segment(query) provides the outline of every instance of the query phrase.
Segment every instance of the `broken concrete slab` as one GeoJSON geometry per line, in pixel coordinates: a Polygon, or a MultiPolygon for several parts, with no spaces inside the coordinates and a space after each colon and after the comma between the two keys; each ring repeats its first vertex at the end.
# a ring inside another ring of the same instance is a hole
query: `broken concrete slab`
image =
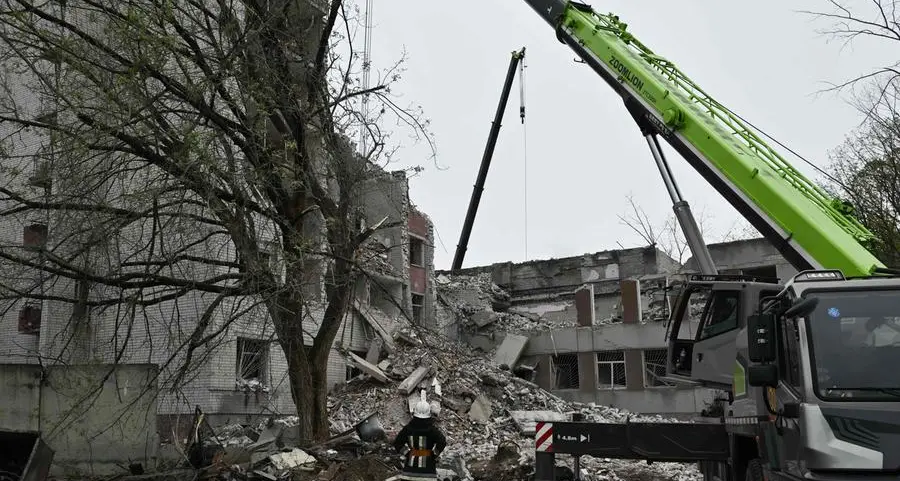
{"type": "Polygon", "coordinates": [[[249,446],[249,451],[254,451],[264,447],[267,445],[276,443],[280,439],[285,428],[284,424],[274,423],[273,424],[260,433],[256,442],[249,446]]]}
{"type": "Polygon", "coordinates": [[[494,362],[501,367],[506,366],[509,370],[514,366],[524,351],[529,339],[528,337],[516,334],[507,334],[494,356],[494,362]]]}
{"type": "Polygon", "coordinates": [[[347,352],[352,362],[356,364],[359,368],[381,382],[387,383],[389,379],[383,371],[376,366],[369,363],[352,352],[347,352]]]}
{"type": "Polygon", "coordinates": [[[489,423],[493,413],[490,400],[483,395],[478,395],[473,402],[469,409],[468,414],[473,421],[480,423],[489,423]]]}
{"type": "Polygon", "coordinates": [[[522,358],[518,364],[515,369],[517,370],[519,369],[531,371],[535,371],[537,368],[541,360],[541,357],[537,355],[533,355],[522,358]]]}
{"type": "Polygon", "coordinates": [[[407,333],[402,331],[398,331],[395,335],[396,340],[404,342],[410,345],[417,346],[421,344],[419,340],[407,333]]]}
{"type": "Polygon", "coordinates": [[[395,334],[387,327],[382,324],[379,320],[374,307],[364,307],[358,302],[354,302],[354,308],[366,322],[372,326],[383,340],[384,341],[383,348],[386,352],[391,353],[393,352],[395,348],[393,335],[395,334]]]}
{"type": "Polygon", "coordinates": [[[416,388],[430,373],[430,368],[426,366],[420,366],[413,371],[398,387],[398,389],[402,394],[408,395],[413,392],[416,388]]]}
{"type": "Polygon", "coordinates": [[[475,323],[478,328],[482,328],[495,322],[499,320],[499,316],[496,312],[492,311],[485,310],[474,313],[469,318],[475,323]]]}
{"type": "Polygon", "coordinates": [[[465,341],[471,346],[487,353],[495,349],[500,342],[500,336],[492,334],[493,335],[470,334],[464,336],[465,341]]]}
{"type": "Polygon", "coordinates": [[[536,429],[536,421],[543,421],[564,422],[569,421],[569,415],[553,411],[509,411],[510,416],[512,417],[520,432],[525,435],[534,436],[536,429]]]}
{"type": "Polygon", "coordinates": [[[317,461],[315,458],[299,448],[294,448],[268,456],[274,468],[279,471],[289,470],[294,468],[307,469],[313,469],[317,461]]]}

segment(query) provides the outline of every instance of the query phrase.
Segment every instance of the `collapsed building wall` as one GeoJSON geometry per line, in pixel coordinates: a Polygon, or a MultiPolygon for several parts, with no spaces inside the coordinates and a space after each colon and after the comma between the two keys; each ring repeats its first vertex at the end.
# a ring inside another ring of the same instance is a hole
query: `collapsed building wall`
{"type": "MultiPolygon", "coordinates": [[[[666,320],[678,286],[692,265],[681,266],[662,251],[649,247],[602,252],[569,258],[498,264],[464,269],[453,275],[439,271],[437,279],[439,307],[437,314],[444,332],[486,352],[500,349],[509,334],[525,335],[529,340],[518,354],[518,365],[509,367],[564,399],[620,407],[637,412],[688,415],[701,411],[717,393],[712,390],[673,385],[664,380],[666,365],[666,320]]],[[[753,239],[709,246],[722,273],[743,273],[762,275],[770,271],[783,278],[792,274],[790,265],[764,240],[753,239]]],[[[688,337],[698,328],[696,321],[684,323],[682,337],[688,337]]]]}

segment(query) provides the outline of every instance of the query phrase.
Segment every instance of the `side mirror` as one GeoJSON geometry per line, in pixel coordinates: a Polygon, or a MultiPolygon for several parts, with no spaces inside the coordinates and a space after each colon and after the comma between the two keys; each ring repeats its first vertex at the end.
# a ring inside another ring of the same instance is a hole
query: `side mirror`
{"type": "Polygon", "coordinates": [[[810,297],[806,298],[803,298],[794,303],[783,315],[788,318],[799,317],[805,317],[814,311],[817,306],[819,301],[819,297],[810,297]]]}
{"type": "Polygon", "coordinates": [[[750,385],[756,387],[777,387],[778,379],[778,372],[776,364],[764,364],[760,365],[752,365],[747,368],[747,380],[750,385]]]}
{"type": "Polygon", "coordinates": [[[775,321],[775,316],[772,314],[749,315],[747,325],[749,358],[752,362],[765,363],[776,361],[775,321]]]}

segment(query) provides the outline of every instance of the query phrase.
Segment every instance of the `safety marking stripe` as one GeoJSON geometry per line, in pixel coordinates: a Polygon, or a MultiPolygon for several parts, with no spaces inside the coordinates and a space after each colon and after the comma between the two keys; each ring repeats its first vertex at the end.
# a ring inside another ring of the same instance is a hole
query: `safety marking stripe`
{"type": "Polygon", "coordinates": [[[536,427],[535,441],[536,451],[548,452],[552,452],[552,429],[553,423],[537,422],[536,427]]]}

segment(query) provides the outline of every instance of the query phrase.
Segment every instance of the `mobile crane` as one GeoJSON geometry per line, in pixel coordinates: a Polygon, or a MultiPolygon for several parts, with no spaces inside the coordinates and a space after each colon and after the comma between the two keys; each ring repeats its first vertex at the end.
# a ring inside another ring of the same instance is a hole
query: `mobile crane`
{"type": "Polygon", "coordinates": [[[709,96],[668,60],[650,50],[636,39],[616,15],[596,13],[590,5],[567,0],[524,0],[556,30],[558,40],[566,44],[620,95],[650,148],[701,274],[690,277],[675,304],[667,326],[667,376],[671,381],[725,391],[728,397],[706,423],[537,423],[535,481],[553,480],[553,456],[557,453],[666,461],[698,461],[705,479],[725,481],[899,479],[900,468],[900,377],[889,368],[900,360],[900,344],[891,338],[900,331],[900,279],[866,248],[874,236],[854,217],[852,206],[833,198],[796,170],[739,117],[709,96]],[[690,212],[672,176],[657,137],[661,136],[801,272],[785,283],[749,277],[719,275],[690,212]],[[694,336],[685,327],[698,297],[704,306],[694,336]]]}

